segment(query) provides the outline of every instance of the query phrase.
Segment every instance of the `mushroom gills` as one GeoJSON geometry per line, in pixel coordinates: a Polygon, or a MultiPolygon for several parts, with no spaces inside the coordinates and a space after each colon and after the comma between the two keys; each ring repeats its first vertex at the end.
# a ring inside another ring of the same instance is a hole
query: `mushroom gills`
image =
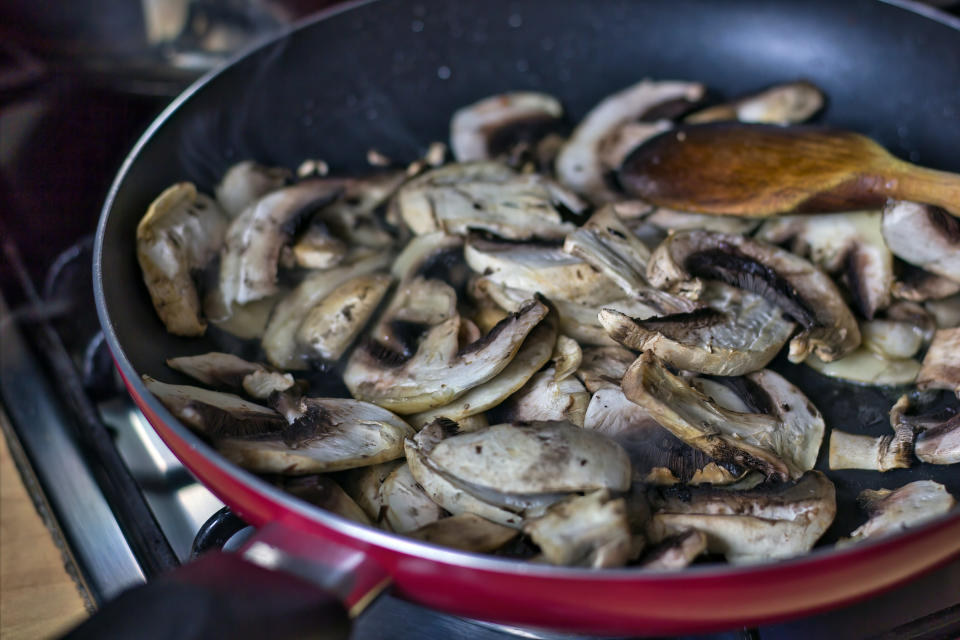
{"type": "Polygon", "coordinates": [[[204,268],[217,254],[226,232],[228,220],[213,199],[197,191],[193,183],[181,182],[166,189],[150,204],[146,213],[138,224],[136,232],[137,258],[155,310],[169,333],[190,337],[204,335],[207,324],[202,314],[200,297],[191,272],[204,268]]]}
{"type": "Polygon", "coordinates": [[[489,160],[504,156],[508,158],[516,156],[516,150],[522,146],[530,148],[548,134],[558,131],[562,126],[563,108],[557,99],[547,94],[535,92],[512,92],[490,96],[458,110],[451,117],[450,128],[451,149],[457,162],[489,160]]]}
{"type": "Polygon", "coordinates": [[[858,499],[868,516],[868,521],[853,531],[849,539],[838,542],[838,547],[864,540],[893,534],[914,527],[948,512],[955,506],[956,501],[943,485],[929,480],[922,480],[909,483],[895,490],[883,489],[862,491],[858,499]]]}
{"type": "Polygon", "coordinates": [[[836,514],[835,487],[825,475],[818,471],[808,471],[794,483],[765,485],[746,491],[734,491],[709,487],[665,487],[651,490],[651,502],[654,512],[647,529],[647,538],[655,544],[689,529],[701,531],[707,536],[707,547],[710,552],[723,554],[731,563],[740,564],[791,557],[807,552],[830,526],[836,514]]]}

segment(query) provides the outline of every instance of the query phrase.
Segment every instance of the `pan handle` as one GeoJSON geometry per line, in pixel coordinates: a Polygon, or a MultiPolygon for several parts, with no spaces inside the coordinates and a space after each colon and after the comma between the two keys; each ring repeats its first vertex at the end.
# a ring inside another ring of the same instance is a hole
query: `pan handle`
{"type": "Polygon", "coordinates": [[[211,552],[147,583],[127,590],[65,636],[65,640],[91,640],[109,637],[154,640],[197,640],[224,637],[240,639],[291,638],[345,639],[349,637],[351,614],[356,614],[389,584],[389,575],[362,551],[271,523],[258,530],[238,552],[211,552]]]}

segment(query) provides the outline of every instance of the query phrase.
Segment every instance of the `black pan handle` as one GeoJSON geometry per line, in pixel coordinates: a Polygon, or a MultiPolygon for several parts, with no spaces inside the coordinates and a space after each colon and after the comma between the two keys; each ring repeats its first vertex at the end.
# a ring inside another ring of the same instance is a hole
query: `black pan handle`
{"type": "Polygon", "coordinates": [[[347,639],[350,632],[350,616],[372,600],[389,582],[389,576],[364,553],[342,544],[276,525],[268,525],[255,533],[242,549],[235,553],[221,551],[208,553],[146,584],[130,589],[108,603],[90,618],[64,636],[64,640],[91,640],[105,638],[132,638],[148,640],[207,640],[213,638],[256,639],[347,639]]]}

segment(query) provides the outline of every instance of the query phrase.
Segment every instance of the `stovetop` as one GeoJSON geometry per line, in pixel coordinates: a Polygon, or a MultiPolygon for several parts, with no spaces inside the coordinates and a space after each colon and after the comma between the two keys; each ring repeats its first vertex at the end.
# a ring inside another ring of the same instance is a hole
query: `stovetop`
{"type": "MultiPolygon", "coordinates": [[[[106,191],[128,148],[170,98],[122,93],[56,74],[0,92],[0,201],[5,203],[0,220],[0,397],[14,427],[7,435],[52,534],[60,542],[80,588],[93,604],[105,602],[125,589],[189,561],[192,554],[237,541],[244,527],[171,454],[123,391],[100,333],[92,299],[90,270],[92,235],[106,191]]],[[[854,606],[788,623],[697,637],[730,638],[885,637],[946,638],[960,635],[960,564],[958,560],[903,587],[854,606]]],[[[428,610],[384,593],[355,621],[353,638],[440,638],[575,637],[499,627],[428,610]]]]}

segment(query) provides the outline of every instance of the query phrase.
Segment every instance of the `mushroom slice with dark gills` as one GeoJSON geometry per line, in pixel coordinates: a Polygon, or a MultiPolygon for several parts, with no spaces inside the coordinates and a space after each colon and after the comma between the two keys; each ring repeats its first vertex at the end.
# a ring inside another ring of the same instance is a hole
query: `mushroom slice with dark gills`
{"type": "Polygon", "coordinates": [[[640,563],[641,567],[648,570],[675,570],[684,568],[690,565],[695,558],[707,550],[707,536],[701,531],[689,529],[663,539],[658,545],[645,554],[640,563]]]}
{"type": "Polygon", "coordinates": [[[251,204],[263,196],[284,186],[293,176],[292,172],[288,169],[280,167],[268,167],[252,161],[248,160],[234,164],[226,171],[221,180],[217,185],[214,192],[217,200],[228,217],[232,219],[237,217],[251,204]]]}
{"type": "Polygon", "coordinates": [[[224,456],[242,466],[255,472],[299,475],[337,471],[374,464],[403,457],[403,439],[413,435],[413,429],[394,414],[373,404],[342,398],[300,398],[296,403],[283,409],[287,423],[282,429],[250,433],[217,439],[214,444],[224,456]]]}
{"type": "Polygon", "coordinates": [[[211,352],[196,356],[187,356],[167,359],[166,364],[172,368],[210,386],[235,391],[242,391],[256,399],[267,400],[274,391],[282,392],[294,386],[294,380],[291,374],[278,371],[262,364],[250,362],[231,354],[218,352],[211,352]]]}
{"type": "Polygon", "coordinates": [[[709,306],[695,311],[644,319],[635,319],[615,310],[605,309],[600,312],[599,319],[614,340],[632,349],[651,352],[674,367],[700,373],[727,376],[736,376],[762,369],[773,359],[790,337],[796,325],[784,317],[782,310],[758,295],[713,281],[700,299],[709,306]]]}
{"type": "Polygon", "coordinates": [[[452,403],[409,416],[408,421],[416,428],[426,425],[441,417],[460,423],[461,431],[465,430],[462,421],[466,418],[482,413],[497,406],[523,387],[551,358],[557,339],[557,320],[555,312],[551,312],[533,328],[512,360],[502,371],[489,381],[474,387],[458,398],[452,403]]]}
{"type": "Polygon", "coordinates": [[[759,471],[769,478],[795,479],[814,464],[824,431],[823,419],[815,408],[798,389],[774,372],[765,370],[751,374],[746,378],[764,391],[769,400],[769,413],[749,413],[728,410],[669,371],[663,363],[650,352],[645,352],[627,371],[621,384],[627,398],[645,408],[661,425],[686,443],[703,451],[720,463],[732,463],[759,471]]]}
{"type": "Polygon", "coordinates": [[[410,537],[441,546],[477,553],[490,553],[500,548],[519,535],[517,529],[501,525],[470,513],[463,513],[434,521],[406,534],[410,537]]]}
{"type": "Polygon", "coordinates": [[[803,258],[772,245],[737,235],[695,231],[673,233],[655,250],[648,265],[647,278],[653,286],[669,289],[681,286],[692,277],[721,281],[762,296],[779,307],[788,317],[801,325],[802,331],[790,341],[789,358],[792,362],[801,362],[812,352],[825,361],[835,360],[850,352],[860,344],[860,332],[855,318],[845,303],[839,290],[830,277],[803,258]]]}
{"type": "Polygon", "coordinates": [[[854,306],[866,319],[872,319],[876,313],[890,305],[893,279],[893,257],[884,240],[881,230],[881,211],[857,211],[853,212],[817,215],[785,216],[764,222],[755,237],[760,240],[779,245],[788,244],[794,253],[805,257],[828,273],[841,277],[851,297],[854,306]]]}
{"type": "Polygon", "coordinates": [[[948,512],[955,506],[956,501],[943,485],[928,479],[909,483],[895,490],[886,489],[862,491],[858,499],[868,516],[868,521],[852,532],[849,539],[841,541],[839,545],[849,544],[872,538],[893,534],[914,527],[948,512]]]}
{"type": "Polygon", "coordinates": [[[939,300],[960,293],[960,281],[955,281],[929,272],[904,262],[899,265],[897,276],[892,287],[892,294],[896,299],[918,302],[923,302],[929,300],[939,300]]]}
{"type": "Polygon", "coordinates": [[[657,543],[690,529],[701,531],[707,536],[707,547],[710,552],[723,554],[730,562],[739,564],[791,557],[809,551],[833,521],[836,514],[835,487],[825,475],[818,471],[809,471],[795,482],[782,484],[766,484],[747,491],[732,491],[721,488],[676,486],[652,489],[649,493],[653,514],[647,529],[647,537],[652,542],[657,543]]]}
{"type": "Polygon", "coordinates": [[[445,259],[453,254],[462,255],[464,240],[462,236],[450,234],[440,231],[414,236],[408,241],[391,266],[391,272],[401,283],[417,276],[432,277],[431,273],[439,266],[445,266],[445,259]]]}
{"type": "Polygon", "coordinates": [[[960,221],[936,206],[903,201],[891,201],[884,207],[882,227],[883,236],[890,250],[904,261],[956,282],[960,282],[960,221]]]}
{"type": "Polygon", "coordinates": [[[584,426],[584,418],[590,398],[590,394],[578,379],[569,377],[557,381],[555,368],[551,366],[533,375],[525,385],[502,404],[499,410],[499,414],[503,420],[513,423],[544,421],[568,421],[578,426],[584,426]]]}
{"type": "MultiPolygon", "coordinates": [[[[365,282],[354,279],[373,274],[385,269],[390,265],[392,255],[388,252],[382,252],[348,265],[310,274],[293,290],[277,304],[266,327],[261,343],[268,360],[274,365],[283,369],[300,370],[308,368],[309,355],[305,345],[298,343],[297,333],[309,313],[342,286],[347,287],[340,290],[345,305],[350,303],[348,293],[353,289],[352,280],[355,284],[365,282]]],[[[376,292],[378,282],[382,286],[383,277],[371,281],[372,294],[376,292]]],[[[368,304],[362,306],[369,308],[369,303],[374,296],[363,296],[368,304]]],[[[338,312],[343,314],[343,307],[338,312]]]]}
{"type": "Polygon", "coordinates": [[[904,394],[891,409],[890,418],[891,426],[897,431],[905,429],[918,434],[914,443],[913,453],[921,462],[946,465],[960,463],[960,409],[954,406],[937,411],[917,414],[912,411],[910,396],[904,394]]]}
{"type": "Polygon", "coordinates": [[[508,366],[529,333],[548,314],[548,307],[539,300],[532,300],[517,312],[504,319],[483,337],[461,349],[458,341],[461,319],[458,313],[427,329],[411,354],[403,353],[384,345],[375,334],[353,351],[343,375],[344,381],[353,396],[403,414],[416,413],[448,404],[474,387],[490,380],[508,366]]]}
{"type": "Polygon", "coordinates": [[[405,448],[411,472],[430,497],[453,514],[470,512],[507,526],[521,528],[524,517],[540,515],[544,508],[570,494],[606,488],[624,492],[630,485],[630,463],[624,450],[613,441],[599,434],[562,422],[517,425],[501,424],[465,434],[455,434],[456,422],[438,420],[422,430],[415,438],[406,440],[405,448]]]}
{"type": "Polygon", "coordinates": [[[557,99],[547,94],[535,92],[511,92],[490,96],[458,110],[452,116],[450,127],[450,139],[452,152],[458,162],[489,160],[503,156],[512,157],[519,145],[533,146],[546,135],[559,130],[562,126],[563,108],[557,99]]]}
{"type": "Polygon", "coordinates": [[[947,389],[953,391],[960,398],[960,327],[949,329],[938,329],[935,333],[931,344],[925,356],[916,381],[919,388],[924,389],[947,389]]]}
{"type": "Polygon", "coordinates": [[[410,471],[408,464],[402,464],[393,470],[384,480],[380,489],[382,525],[387,529],[399,533],[408,533],[438,520],[444,516],[444,510],[426,494],[416,481],[410,471]]]}
{"type": "MultiPolygon", "coordinates": [[[[393,204],[402,219],[416,235],[442,230],[448,233],[464,234],[473,229],[486,230],[504,238],[525,240],[537,237],[559,239],[574,229],[573,225],[562,220],[557,205],[573,196],[566,196],[546,179],[538,175],[517,173],[505,165],[489,162],[448,165],[431,171],[405,184],[396,194],[393,204]]],[[[586,207],[578,203],[575,208],[586,207]]]]}
{"type": "Polygon", "coordinates": [[[528,243],[523,244],[488,240],[473,234],[468,240],[464,250],[464,257],[469,267],[496,285],[540,293],[551,300],[561,300],[588,305],[599,304],[623,297],[623,293],[617,285],[605,275],[579,258],[568,254],[560,246],[528,243]]]}
{"type": "Polygon", "coordinates": [[[619,286],[628,295],[664,313],[688,312],[696,308],[697,304],[688,298],[661,291],[648,285],[645,274],[650,252],[618,216],[613,206],[605,206],[591,216],[588,221],[565,239],[563,248],[565,252],[582,259],[619,286]]]}
{"type": "Polygon", "coordinates": [[[216,254],[222,244],[228,221],[214,200],[198,192],[192,183],[182,182],[169,187],[152,202],[137,227],[136,236],[137,258],[155,310],[168,331],[174,335],[189,336],[204,335],[207,324],[202,316],[201,303],[192,272],[204,268],[216,254]]]}
{"type": "Polygon", "coordinates": [[[298,225],[305,216],[330,203],[342,192],[341,181],[311,179],[268,193],[250,205],[230,223],[221,253],[219,288],[225,308],[229,310],[236,304],[245,304],[274,294],[277,290],[277,278],[281,249],[291,241],[298,225]]]}
{"type": "Polygon", "coordinates": [[[523,529],[540,548],[545,560],[551,564],[600,568],[623,566],[630,560],[631,544],[631,533],[627,518],[627,508],[623,498],[614,498],[606,488],[580,496],[572,497],[550,506],[543,516],[527,521],[523,529]]]}
{"type": "Polygon", "coordinates": [[[341,487],[336,481],[329,477],[317,475],[292,478],[284,478],[279,485],[287,492],[305,501],[336,514],[365,525],[372,525],[372,521],[360,507],[341,487]]]}
{"type": "Polygon", "coordinates": [[[806,121],[821,109],[825,102],[825,96],[819,88],[809,82],[799,81],[773,86],[753,94],[747,95],[727,103],[713,106],[690,114],[684,120],[689,123],[700,123],[733,120],[751,123],[784,124],[796,124],[806,121]]]}
{"type": "Polygon", "coordinates": [[[556,172],[561,183],[598,203],[620,199],[619,195],[607,186],[606,173],[617,168],[606,166],[601,159],[601,150],[614,135],[621,134],[620,128],[627,123],[644,120],[658,120],[670,115],[663,106],[681,107],[673,111],[681,111],[694,105],[704,96],[705,90],[702,84],[688,82],[644,80],[602,99],[579,123],[556,159],[556,172]]]}

